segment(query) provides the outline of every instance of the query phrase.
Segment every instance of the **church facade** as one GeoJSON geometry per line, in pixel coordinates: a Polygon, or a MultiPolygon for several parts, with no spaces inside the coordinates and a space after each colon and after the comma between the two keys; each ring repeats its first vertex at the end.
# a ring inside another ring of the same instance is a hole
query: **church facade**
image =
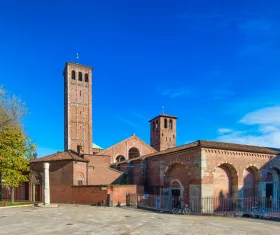
{"type": "MultiPolygon", "coordinates": [[[[44,162],[50,162],[50,178],[51,202],[73,202],[73,195],[81,201],[83,196],[82,190],[88,187],[104,187],[108,185],[134,185],[142,190],[137,193],[147,193],[156,195],[175,196],[185,203],[189,203],[194,198],[216,197],[221,198],[240,198],[256,196],[278,200],[280,196],[280,188],[279,184],[280,168],[279,149],[200,140],[180,146],[176,145],[177,116],[161,114],[150,120],[150,144],[146,143],[138,137],[134,135],[106,149],[101,148],[92,142],[92,67],[67,62],[64,69],[64,121],[65,125],[64,138],[64,152],[59,152],[31,161],[32,175],[29,188],[30,200],[35,201],[42,200],[42,192],[44,185],[42,181],[43,170],[42,166],[44,162]]],[[[98,189],[95,194],[84,193],[84,197],[98,197],[98,189]]],[[[123,193],[135,192],[127,186],[127,191],[123,190],[123,193]]]]}

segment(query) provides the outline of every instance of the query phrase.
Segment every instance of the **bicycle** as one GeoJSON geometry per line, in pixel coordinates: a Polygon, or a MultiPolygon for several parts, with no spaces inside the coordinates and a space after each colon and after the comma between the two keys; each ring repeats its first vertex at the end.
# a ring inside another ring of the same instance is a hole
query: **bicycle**
{"type": "Polygon", "coordinates": [[[252,212],[251,210],[250,216],[253,218],[257,218],[260,214],[257,206],[253,207],[252,208],[252,212]]]}
{"type": "Polygon", "coordinates": [[[183,208],[173,208],[172,211],[173,214],[181,214],[188,215],[192,212],[191,211],[187,204],[185,204],[184,203],[183,208]]]}

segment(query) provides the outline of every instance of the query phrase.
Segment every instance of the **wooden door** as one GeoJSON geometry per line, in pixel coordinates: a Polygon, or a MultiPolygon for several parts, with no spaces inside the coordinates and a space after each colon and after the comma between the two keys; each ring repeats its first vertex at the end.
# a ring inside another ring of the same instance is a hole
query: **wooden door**
{"type": "Polygon", "coordinates": [[[41,200],[41,185],[40,184],[36,184],[35,187],[35,200],[36,202],[40,202],[41,200]]]}

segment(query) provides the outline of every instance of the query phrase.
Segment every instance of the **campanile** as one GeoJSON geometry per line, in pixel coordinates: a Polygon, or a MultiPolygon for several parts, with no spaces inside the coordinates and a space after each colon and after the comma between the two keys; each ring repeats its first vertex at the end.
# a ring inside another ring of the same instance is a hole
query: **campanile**
{"type": "Polygon", "coordinates": [[[158,151],[167,150],[165,149],[177,147],[176,146],[176,122],[177,118],[178,117],[165,114],[161,114],[149,121],[150,123],[150,145],[158,151]]]}
{"type": "Polygon", "coordinates": [[[64,151],[71,150],[77,151],[79,145],[81,148],[81,153],[86,154],[92,154],[92,67],[86,66],[76,63],[66,62],[63,74],[64,78],[64,151]]]}

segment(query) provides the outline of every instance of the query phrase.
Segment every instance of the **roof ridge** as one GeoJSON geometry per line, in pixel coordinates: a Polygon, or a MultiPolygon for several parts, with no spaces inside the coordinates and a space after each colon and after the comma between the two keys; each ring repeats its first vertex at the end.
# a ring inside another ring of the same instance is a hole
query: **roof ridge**
{"type": "Polygon", "coordinates": [[[139,137],[134,134],[134,135],[131,136],[111,146],[110,147],[99,152],[99,154],[105,153],[115,146],[129,140],[129,139],[136,138],[146,145],[149,146],[147,147],[151,149],[149,150],[152,150],[156,152],[158,151],[156,150],[151,146],[149,145],[139,137]]]}
{"type": "Polygon", "coordinates": [[[112,168],[109,166],[109,169],[116,172],[123,174],[125,173],[116,169],[112,168]]]}

